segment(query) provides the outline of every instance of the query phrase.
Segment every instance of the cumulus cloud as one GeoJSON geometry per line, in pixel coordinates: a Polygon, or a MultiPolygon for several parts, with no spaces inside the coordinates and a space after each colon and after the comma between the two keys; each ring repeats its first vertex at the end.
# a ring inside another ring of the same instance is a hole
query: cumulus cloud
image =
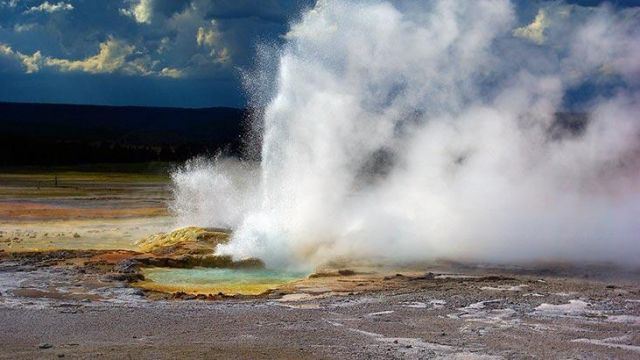
{"type": "Polygon", "coordinates": [[[46,1],[38,6],[34,6],[23,12],[26,14],[41,12],[48,13],[52,13],[60,11],[69,11],[74,9],[73,5],[69,3],[61,2],[55,3],[50,3],[46,1]]]}
{"type": "Polygon", "coordinates": [[[5,44],[0,44],[0,54],[1,54],[5,56],[12,56],[14,53],[12,49],[11,48],[5,44]]]}
{"type": "Polygon", "coordinates": [[[207,73],[221,73],[228,70],[227,65],[231,63],[232,53],[223,31],[221,31],[217,20],[210,20],[205,17],[210,3],[202,1],[193,1],[190,5],[175,13],[170,17],[165,19],[164,28],[171,35],[161,39],[157,52],[161,52],[164,58],[169,60],[174,68],[178,63],[186,76],[200,76],[207,73]]]}
{"type": "Polygon", "coordinates": [[[231,60],[231,56],[229,50],[225,47],[220,50],[215,52],[214,54],[212,51],[211,55],[214,56],[216,62],[221,63],[227,63],[231,60]]]}
{"type": "Polygon", "coordinates": [[[180,70],[180,69],[164,67],[160,72],[160,75],[165,77],[174,78],[180,78],[184,76],[184,71],[180,70]]]}
{"type": "Polygon", "coordinates": [[[39,71],[42,58],[40,51],[36,51],[35,53],[30,56],[23,55],[19,54],[20,55],[20,59],[22,63],[26,69],[26,73],[34,73],[39,71]]]}
{"type": "Polygon", "coordinates": [[[91,73],[110,73],[119,70],[125,70],[125,72],[138,72],[137,68],[130,66],[126,58],[134,52],[135,47],[122,41],[111,38],[105,42],[101,43],[98,54],[81,60],[74,60],[51,58],[46,58],[46,65],[60,69],[62,71],[81,71],[91,73]]]}
{"type": "MultiPolygon", "coordinates": [[[[50,71],[100,73],[116,72],[137,75],[151,74],[165,77],[234,79],[236,87],[238,81],[235,72],[237,68],[250,66],[255,48],[254,43],[257,38],[274,39],[287,28],[286,18],[297,11],[305,1],[271,1],[252,4],[230,1],[215,2],[210,0],[120,0],[111,2],[101,1],[39,0],[0,0],[0,5],[4,10],[0,23],[3,30],[0,34],[0,42],[9,44],[24,54],[40,50],[43,57],[39,66],[50,71]],[[87,54],[87,48],[96,47],[109,36],[135,48],[134,52],[125,56],[127,60],[119,67],[119,58],[109,58],[115,62],[102,64],[108,58],[100,58],[118,50],[114,44],[106,44],[111,48],[87,54]],[[35,16],[42,13],[67,11],[73,7],[74,16],[35,16]],[[26,17],[22,14],[26,10],[33,15],[26,17]]],[[[11,67],[11,72],[25,69],[21,62],[19,66],[11,67]]]]}
{"type": "MultiPolygon", "coordinates": [[[[213,47],[218,39],[219,35],[215,30],[216,29],[210,28],[206,29],[206,28],[201,26],[198,29],[196,36],[196,41],[199,46],[204,46],[213,47]]],[[[212,25],[215,25],[215,21],[212,21],[212,25]]]]}
{"type": "Polygon", "coordinates": [[[200,26],[197,31],[196,36],[196,42],[198,46],[209,50],[208,57],[199,56],[198,54],[192,58],[193,62],[202,64],[211,63],[224,64],[231,61],[231,55],[229,49],[219,44],[219,40],[221,36],[216,27],[216,21],[212,20],[207,26],[200,26]]]}
{"type": "Polygon", "coordinates": [[[37,28],[37,24],[31,23],[27,23],[25,24],[15,24],[14,27],[14,31],[18,33],[27,32],[33,30],[36,26],[37,28]]]}
{"type": "Polygon", "coordinates": [[[544,9],[540,9],[537,14],[533,22],[526,26],[518,28],[513,31],[514,36],[523,38],[531,41],[539,45],[543,43],[545,39],[544,32],[548,25],[544,9]]]}
{"type": "Polygon", "coordinates": [[[7,0],[3,1],[0,1],[0,5],[3,7],[15,8],[18,4],[21,1],[19,0],[7,0]]]}
{"type": "Polygon", "coordinates": [[[19,63],[24,69],[25,73],[34,73],[39,71],[42,60],[42,56],[39,50],[31,55],[26,55],[18,51],[14,51],[11,47],[5,44],[0,44],[0,56],[13,60],[19,63]]]}
{"type": "Polygon", "coordinates": [[[153,0],[138,0],[134,1],[130,1],[130,7],[128,8],[120,9],[120,11],[123,15],[128,16],[132,18],[139,23],[150,24],[152,20],[153,14],[153,0]]]}
{"type": "Polygon", "coordinates": [[[173,78],[180,78],[185,75],[183,70],[166,66],[156,71],[158,64],[147,55],[135,54],[136,47],[116,38],[110,38],[100,44],[98,54],[77,60],[42,56],[41,52],[37,51],[31,55],[26,55],[18,51],[14,51],[11,47],[5,44],[0,44],[0,56],[10,59],[20,64],[26,73],[35,73],[45,68],[61,72],[82,72],[94,74],[113,73],[121,73],[127,75],[134,75],[147,76],[154,75],[173,78]]]}

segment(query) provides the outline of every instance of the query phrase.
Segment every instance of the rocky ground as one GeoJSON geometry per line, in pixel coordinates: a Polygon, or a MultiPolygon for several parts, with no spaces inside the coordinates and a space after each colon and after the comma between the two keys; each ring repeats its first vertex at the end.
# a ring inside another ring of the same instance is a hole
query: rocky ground
{"type": "MultiPolygon", "coordinates": [[[[4,258],[0,263],[0,358],[186,358],[458,358],[462,359],[563,358],[640,358],[640,286],[637,274],[604,267],[588,270],[555,265],[513,269],[463,266],[459,264],[443,263],[393,271],[389,268],[378,271],[328,270],[294,282],[260,296],[241,296],[166,294],[145,291],[132,285],[126,273],[120,274],[104,262],[85,263],[86,259],[113,257],[117,254],[91,251],[4,258]]],[[[131,252],[117,252],[128,257],[131,252]]]]}

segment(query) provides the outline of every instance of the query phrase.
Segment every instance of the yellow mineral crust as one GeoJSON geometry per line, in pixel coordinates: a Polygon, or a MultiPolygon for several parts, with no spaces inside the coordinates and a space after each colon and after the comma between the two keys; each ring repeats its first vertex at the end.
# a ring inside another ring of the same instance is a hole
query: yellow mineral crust
{"type": "Polygon", "coordinates": [[[171,253],[172,255],[187,254],[200,254],[213,253],[217,245],[229,242],[230,232],[223,229],[210,229],[198,227],[184,227],[171,232],[154,234],[135,243],[141,252],[158,254],[165,253],[171,253]]]}

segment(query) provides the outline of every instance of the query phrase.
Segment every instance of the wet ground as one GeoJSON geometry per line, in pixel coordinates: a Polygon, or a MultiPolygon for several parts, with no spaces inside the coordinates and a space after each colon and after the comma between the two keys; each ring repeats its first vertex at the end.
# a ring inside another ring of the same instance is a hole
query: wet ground
{"type": "MultiPolygon", "coordinates": [[[[411,358],[505,359],[522,358],[561,359],[640,358],[640,272],[636,269],[623,269],[607,264],[529,264],[525,266],[498,266],[444,262],[398,266],[344,263],[324,267],[311,276],[300,274],[284,280],[293,280],[259,296],[233,296],[202,291],[161,293],[138,288],[137,272],[130,272],[121,262],[135,256],[135,238],[171,227],[171,219],[161,212],[142,216],[131,212],[137,202],[126,198],[142,196],[134,189],[158,186],[156,191],[145,192],[144,198],[162,211],[168,194],[162,181],[149,185],[145,179],[128,180],[117,183],[127,189],[114,206],[113,196],[99,195],[91,200],[82,195],[30,196],[29,202],[63,209],[54,213],[23,211],[20,216],[5,215],[0,226],[3,237],[0,260],[0,358],[14,359],[49,358],[310,358],[400,359],[411,358]],[[94,209],[116,209],[104,218],[96,217],[94,209]],[[74,215],[81,206],[88,211],[82,216],[74,215]]],[[[1,183],[5,205],[19,200],[28,185],[19,182],[1,183]]],[[[177,269],[185,274],[199,272],[198,281],[204,281],[211,269],[177,269]]]]}

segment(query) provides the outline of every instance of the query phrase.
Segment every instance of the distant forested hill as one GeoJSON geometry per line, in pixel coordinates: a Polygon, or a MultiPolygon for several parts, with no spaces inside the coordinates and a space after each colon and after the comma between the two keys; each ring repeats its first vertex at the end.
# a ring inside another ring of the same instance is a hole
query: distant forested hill
{"type": "MultiPolygon", "coordinates": [[[[183,161],[197,155],[212,154],[223,151],[231,155],[239,155],[243,144],[241,138],[246,126],[247,110],[231,108],[207,108],[201,109],[133,107],[0,103],[0,167],[27,165],[61,165],[107,163],[131,163],[155,161],[183,161]]],[[[580,136],[589,121],[585,113],[558,113],[549,130],[550,139],[561,139],[570,136],[580,136]]]]}
{"type": "Polygon", "coordinates": [[[37,104],[0,103],[0,166],[31,165],[62,165],[84,163],[121,163],[155,161],[181,161],[196,155],[224,151],[238,153],[240,146],[240,139],[246,114],[244,110],[232,108],[208,108],[200,109],[133,107],[37,104]]]}

